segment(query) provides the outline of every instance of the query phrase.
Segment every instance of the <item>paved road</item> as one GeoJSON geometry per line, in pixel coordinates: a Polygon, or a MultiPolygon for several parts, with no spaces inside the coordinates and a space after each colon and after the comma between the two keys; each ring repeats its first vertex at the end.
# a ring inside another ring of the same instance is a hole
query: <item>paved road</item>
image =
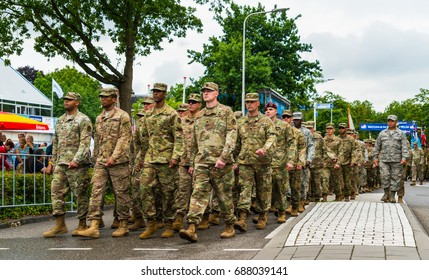
{"type": "MultiPolygon", "coordinates": [[[[0,259],[19,260],[27,259],[32,260],[112,260],[131,259],[136,260],[145,259],[158,260],[162,259],[171,260],[191,259],[212,260],[241,260],[252,259],[263,247],[269,240],[269,234],[280,225],[276,223],[276,219],[272,213],[266,230],[255,230],[254,224],[250,225],[250,230],[245,234],[238,233],[236,237],[228,240],[220,239],[219,235],[223,230],[224,225],[213,226],[208,230],[198,231],[199,241],[193,244],[179,238],[176,233],[174,238],[164,239],[160,237],[162,230],[158,231],[153,239],[141,240],[137,237],[142,231],[131,232],[129,236],[122,238],[111,238],[111,228],[102,228],[100,238],[95,240],[78,237],[73,237],[69,234],[56,238],[46,239],[42,237],[42,233],[53,225],[53,221],[39,222],[0,230],[0,259]]],[[[65,220],[70,232],[77,223],[76,219],[70,217],[65,220]]],[[[110,225],[112,220],[112,211],[106,211],[105,216],[106,225],[110,225]]]]}

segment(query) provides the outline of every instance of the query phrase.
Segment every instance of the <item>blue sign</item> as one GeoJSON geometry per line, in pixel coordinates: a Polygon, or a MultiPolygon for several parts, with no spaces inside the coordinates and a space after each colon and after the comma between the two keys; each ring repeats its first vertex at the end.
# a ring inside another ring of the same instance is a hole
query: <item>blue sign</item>
{"type": "Polygon", "coordinates": [[[29,118],[37,121],[42,122],[42,120],[43,120],[41,116],[36,116],[30,115],[29,118]]]}
{"type": "Polygon", "coordinates": [[[316,109],[331,109],[333,108],[333,104],[331,103],[316,103],[316,109]]]}
{"type": "MultiPolygon", "coordinates": [[[[361,123],[360,126],[360,130],[363,131],[381,131],[388,128],[387,124],[385,123],[361,123]]],[[[412,131],[417,128],[417,124],[413,122],[398,122],[399,128],[400,129],[407,132],[412,131]]]]}

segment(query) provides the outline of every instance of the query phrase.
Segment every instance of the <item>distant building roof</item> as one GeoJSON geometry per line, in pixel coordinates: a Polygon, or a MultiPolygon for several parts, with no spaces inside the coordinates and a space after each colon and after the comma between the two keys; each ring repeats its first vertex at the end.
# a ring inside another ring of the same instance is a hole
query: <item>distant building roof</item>
{"type": "Polygon", "coordinates": [[[39,90],[17,71],[10,66],[6,66],[3,59],[0,58],[0,99],[27,103],[32,104],[51,106],[52,108],[52,101],[48,98],[39,90]]]}

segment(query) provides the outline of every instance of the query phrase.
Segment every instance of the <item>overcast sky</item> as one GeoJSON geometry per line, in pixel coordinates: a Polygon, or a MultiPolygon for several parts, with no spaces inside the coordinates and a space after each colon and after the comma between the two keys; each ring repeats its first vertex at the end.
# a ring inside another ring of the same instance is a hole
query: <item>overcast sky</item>
{"type": "MultiPolygon", "coordinates": [[[[280,8],[289,7],[289,17],[302,16],[297,23],[302,42],[313,44],[313,52],[304,58],[310,60],[319,59],[325,78],[334,80],[317,86],[318,92],[331,91],[344,97],[346,101],[369,100],[377,111],[384,111],[385,107],[394,100],[401,101],[414,96],[420,92],[420,88],[429,89],[429,1],[421,0],[371,0],[350,1],[338,0],[301,0],[265,1],[237,0],[239,4],[256,5],[261,1],[267,10],[273,9],[275,4],[280,8]]],[[[136,93],[146,93],[149,85],[158,81],[173,85],[184,81],[183,77],[190,77],[197,78],[203,75],[204,68],[198,64],[188,65],[187,49],[202,51],[202,45],[211,36],[221,35],[221,28],[211,20],[211,15],[206,8],[199,8],[198,14],[204,22],[204,33],[189,32],[188,38],[175,40],[172,44],[164,44],[164,51],[152,53],[149,57],[137,58],[133,86],[136,93]]],[[[29,65],[46,72],[50,72],[73,64],[58,58],[47,60],[33,51],[31,42],[27,42],[22,57],[12,56],[12,67],[29,65]]],[[[186,0],[182,3],[190,3],[186,0]]]]}

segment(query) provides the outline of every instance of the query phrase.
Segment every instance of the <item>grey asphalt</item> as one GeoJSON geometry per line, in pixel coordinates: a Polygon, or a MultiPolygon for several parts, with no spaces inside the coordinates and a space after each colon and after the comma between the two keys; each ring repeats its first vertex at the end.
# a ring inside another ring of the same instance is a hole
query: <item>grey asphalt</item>
{"type": "Polygon", "coordinates": [[[328,197],[328,202],[310,203],[304,212],[295,218],[289,218],[286,223],[282,225],[274,236],[253,259],[258,260],[429,260],[429,237],[406,203],[406,195],[404,203],[385,203],[380,201],[382,193],[365,193],[357,196],[356,200],[349,202],[333,202],[333,196],[328,197]]]}

